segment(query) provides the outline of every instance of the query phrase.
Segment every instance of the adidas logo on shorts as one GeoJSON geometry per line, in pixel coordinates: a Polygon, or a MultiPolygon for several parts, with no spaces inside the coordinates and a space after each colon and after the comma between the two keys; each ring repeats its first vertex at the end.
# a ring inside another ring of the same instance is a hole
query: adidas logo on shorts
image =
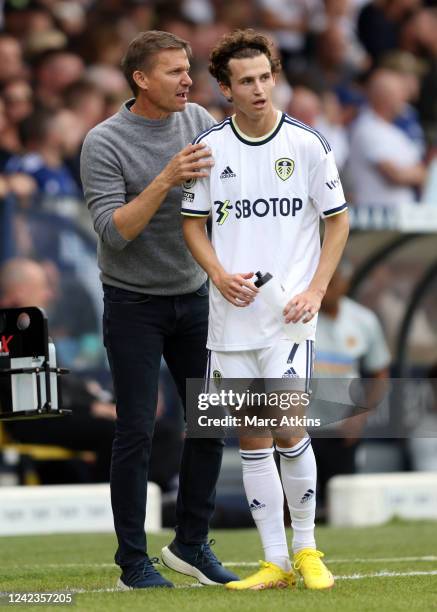
{"type": "Polygon", "coordinates": [[[298,376],[294,368],[292,367],[290,367],[282,376],[282,378],[298,378],[298,376]]]}

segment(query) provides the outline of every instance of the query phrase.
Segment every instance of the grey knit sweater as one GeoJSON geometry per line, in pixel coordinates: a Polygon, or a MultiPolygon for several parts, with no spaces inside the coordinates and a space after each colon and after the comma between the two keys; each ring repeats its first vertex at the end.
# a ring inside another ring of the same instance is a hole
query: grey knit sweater
{"type": "Polygon", "coordinates": [[[148,120],[128,110],[135,100],[130,100],[121,107],[119,112],[94,128],[88,133],[83,146],[81,158],[81,174],[86,200],[98,237],[98,259],[102,282],[125,289],[157,295],[175,295],[189,293],[196,290],[206,280],[206,275],[193,259],[183,240],[180,212],[182,188],[172,188],[156,213],[140,235],[130,241],[123,239],[112,221],[114,210],[135,198],[161,171],[174,155],[193,140],[196,135],[212,125],[215,120],[198,104],[188,104],[185,111],[171,114],[169,118],[162,120],[148,120]]]}

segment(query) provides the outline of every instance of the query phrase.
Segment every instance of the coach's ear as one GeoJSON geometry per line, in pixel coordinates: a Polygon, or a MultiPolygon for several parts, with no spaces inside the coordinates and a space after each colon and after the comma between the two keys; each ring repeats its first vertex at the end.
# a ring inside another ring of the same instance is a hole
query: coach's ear
{"type": "Polygon", "coordinates": [[[148,87],[148,80],[147,75],[143,72],[139,70],[137,70],[133,72],[132,77],[138,87],[139,88],[144,91],[147,91],[148,87]]]}
{"type": "Polygon", "coordinates": [[[220,82],[219,85],[221,91],[224,96],[228,102],[232,102],[233,101],[231,93],[231,88],[223,83],[220,82]]]}

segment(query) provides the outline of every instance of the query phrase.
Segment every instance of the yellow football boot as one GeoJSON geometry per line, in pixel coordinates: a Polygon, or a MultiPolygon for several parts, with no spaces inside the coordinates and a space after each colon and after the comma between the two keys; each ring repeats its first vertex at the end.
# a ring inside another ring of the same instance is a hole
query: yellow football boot
{"type": "Polygon", "coordinates": [[[293,566],[295,570],[299,572],[303,579],[306,588],[313,589],[326,589],[331,588],[334,584],[334,577],[325,565],[321,559],[324,555],[323,553],[314,549],[306,548],[297,552],[294,556],[294,562],[293,566]]]}
{"type": "Polygon", "coordinates": [[[261,567],[257,572],[246,578],[238,581],[232,581],[225,584],[225,588],[232,590],[248,590],[281,589],[295,586],[296,582],[296,577],[293,570],[285,571],[277,565],[271,562],[259,561],[261,567]]]}

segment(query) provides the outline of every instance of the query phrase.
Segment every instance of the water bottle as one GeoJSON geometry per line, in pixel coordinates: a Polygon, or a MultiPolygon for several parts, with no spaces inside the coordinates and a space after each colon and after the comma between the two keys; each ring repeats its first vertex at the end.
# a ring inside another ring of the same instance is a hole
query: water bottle
{"type": "Polygon", "coordinates": [[[283,312],[284,307],[288,301],[285,291],[280,282],[269,273],[262,274],[261,272],[256,272],[257,279],[254,283],[256,287],[260,289],[260,296],[263,300],[270,308],[277,318],[282,324],[282,331],[291,341],[297,344],[301,343],[315,333],[316,323],[314,318],[306,324],[301,320],[296,323],[285,323],[283,312]]]}

